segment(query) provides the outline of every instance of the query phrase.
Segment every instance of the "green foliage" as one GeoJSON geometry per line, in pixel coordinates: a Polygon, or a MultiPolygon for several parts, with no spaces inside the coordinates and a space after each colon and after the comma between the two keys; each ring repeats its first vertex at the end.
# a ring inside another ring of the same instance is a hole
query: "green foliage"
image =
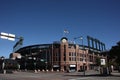
{"type": "Polygon", "coordinates": [[[100,66],[100,62],[101,64],[100,59],[98,56],[96,59],[96,66],[100,66]]]}
{"type": "Polygon", "coordinates": [[[4,61],[5,65],[4,69],[12,70],[11,69],[13,70],[18,69],[18,63],[14,60],[9,59],[5,59],[4,61]]]}
{"type": "Polygon", "coordinates": [[[120,41],[119,41],[116,46],[113,46],[110,51],[109,53],[109,57],[110,61],[114,62],[114,64],[120,65],[120,41]]]}

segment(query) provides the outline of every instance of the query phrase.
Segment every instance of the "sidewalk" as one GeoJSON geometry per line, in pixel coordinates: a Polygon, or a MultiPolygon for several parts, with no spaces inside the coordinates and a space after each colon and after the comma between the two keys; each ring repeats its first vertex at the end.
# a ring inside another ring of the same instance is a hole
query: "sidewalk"
{"type": "Polygon", "coordinates": [[[78,77],[89,77],[100,76],[100,72],[99,71],[89,70],[90,71],[85,71],[85,75],[84,76],[84,72],[78,72],[66,73],[63,75],[65,76],[78,77]]]}
{"type": "Polygon", "coordinates": [[[0,74],[0,80],[120,80],[120,73],[116,72],[112,72],[112,75],[108,76],[100,76],[100,75],[99,71],[96,71],[92,70],[90,71],[86,71],[85,73],[85,77],[83,73],[84,72],[73,72],[69,73],[61,72],[41,72],[35,73],[34,71],[30,71],[22,72],[24,71],[18,72],[16,72],[12,74],[0,74]]]}
{"type": "Polygon", "coordinates": [[[114,71],[110,74],[113,76],[120,77],[120,72],[116,71],[114,71]]]}
{"type": "Polygon", "coordinates": [[[100,76],[98,77],[103,76],[111,76],[120,77],[120,73],[118,71],[114,71],[110,74],[112,75],[107,74],[105,75],[101,75],[99,71],[91,70],[87,71],[85,71],[85,75],[84,76],[84,72],[76,72],[70,73],[66,73],[65,76],[79,76],[83,77],[81,76],[85,77],[89,77],[89,76],[91,77],[100,76]]]}

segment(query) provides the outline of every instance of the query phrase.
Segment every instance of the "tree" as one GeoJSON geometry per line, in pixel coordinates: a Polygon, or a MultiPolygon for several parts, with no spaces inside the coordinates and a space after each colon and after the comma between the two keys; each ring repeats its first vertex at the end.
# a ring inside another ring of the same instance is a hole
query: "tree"
{"type": "Polygon", "coordinates": [[[120,66],[120,41],[116,44],[118,45],[113,46],[111,49],[109,53],[109,60],[114,64],[112,65],[120,66]]]}
{"type": "Polygon", "coordinates": [[[100,64],[101,62],[99,57],[97,57],[96,60],[96,66],[100,66],[100,64]]]}

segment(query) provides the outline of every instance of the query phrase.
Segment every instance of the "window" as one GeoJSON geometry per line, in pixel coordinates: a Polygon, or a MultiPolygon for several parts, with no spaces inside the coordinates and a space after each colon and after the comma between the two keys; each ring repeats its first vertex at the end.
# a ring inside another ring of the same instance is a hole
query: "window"
{"type": "Polygon", "coordinates": [[[69,61],[72,61],[71,58],[72,57],[69,57],[69,61]]]}
{"type": "Polygon", "coordinates": [[[69,56],[71,56],[71,52],[69,52],[69,56]]]}

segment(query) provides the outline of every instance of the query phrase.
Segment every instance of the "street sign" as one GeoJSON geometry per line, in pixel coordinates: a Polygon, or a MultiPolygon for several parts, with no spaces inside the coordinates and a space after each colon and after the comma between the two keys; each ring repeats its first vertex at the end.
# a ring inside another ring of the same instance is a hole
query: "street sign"
{"type": "Polygon", "coordinates": [[[105,65],[105,59],[100,59],[101,63],[101,65],[105,65]]]}

